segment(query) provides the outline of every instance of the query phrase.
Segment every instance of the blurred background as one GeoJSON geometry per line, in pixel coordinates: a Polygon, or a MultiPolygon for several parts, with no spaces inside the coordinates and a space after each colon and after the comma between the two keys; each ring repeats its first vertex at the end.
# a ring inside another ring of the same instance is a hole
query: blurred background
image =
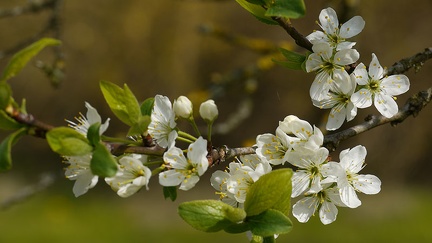
{"type": "MultiPolygon", "coordinates": [[[[259,133],[274,133],[279,121],[292,114],[324,129],[328,111],[316,108],[311,103],[308,90],[315,75],[287,69],[273,64],[271,58],[278,58],[274,48],[281,46],[301,52],[281,27],[262,24],[234,1],[224,0],[113,0],[73,1],[63,0],[57,10],[50,8],[17,16],[0,17],[0,68],[4,68],[11,55],[7,53],[21,43],[38,36],[60,37],[63,43],[60,50],[46,49],[14,79],[10,80],[16,101],[26,98],[28,111],[41,120],[56,126],[65,125],[64,119],[72,120],[81,112],[85,113],[84,100],[97,108],[103,118],[112,117],[107,135],[125,136],[126,127],[115,119],[105,102],[99,89],[99,80],[107,80],[120,85],[126,82],[140,101],[158,94],[166,95],[172,100],[181,95],[188,95],[199,107],[199,102],[209,97],[214,98],[219,107],[218,134],[214,135],[214,144],[235,147],[251,145],[259,133]],[[65,76],[54,83],[37,66],[50,65],[60,57],[65,76]],[[54,15],[59,32],[42,32],[54,15]],[[235,127],[233,121],[241,121],[235,127]]],[[[63,178],[63,166],[60,157],[50,151],[44,140],[26,136],[13,149],[13,170],[0,174],[0,242],[155,242],[220,242],[225,240],[247,242],[245,235],[229,235],[222,232],[211,234],[202,233],[185,224],[176,213],[177,204],[189,200],[218,198],[208,182],[211,171],[192,191],[180,192],[176,202],[165,201],[156,178],[151,178],[149,191],[143,190],[128,199],[120,198],[102,181],[81,198],[74,198],[72,191],[73,182],[63,178]],[[28,199],[25,193],[40,190],[28,199]]],[[[340,209],[338,219],[330,225],[324,227],[316,217],[306,224],[300,224],[293,218],[294,228],[291,234],[280,236],[280,242],[363,242],[367,240],[391,242],[432,242],[430,227],[432,192],[431,162],[432,148],[432,108],[427,106],[415,119],[411,117],[395,127],[385,125],[343,142],[331,156],[338,161],[339,151],[361,144],[368,149],[367,166],[361,172],[377,175],[382,181],[382,192],[373,196],[360,195],[363,205],[356,209],[340,209]]],[[[411,56],[432,45],[432,2],[428,0],[400,1],[383,0],[371,1],[350,0],[346,1],[306,0],[307,16],[291,22],[304,36],[320,27],[315,23],[321,9],[331,6],[337,11],[343,22],[355,15],[361,15],[366,21],[365,29],[355,39],[361,62],[370,63],[372,52],[377,55],[382,66],[389,66],[403,58],[411,56]]],[[[426,62],[418,72],[411,70],[406,73],[410,79],[411,89],[396,100],[401,107],[410,95],[431,87],[432,62],[426,62]]],[[[25,0],[1,0],[0,10],[8,10],[30,4],[25,0]]],[[[374,108],[360,110],[356,118],[341,128],[346,128],[361,122],[369,114],[378,114],[374,108]]],[[[8,134],[1,130],[0,139],[8,134]]],[[[225,164],[211,170],[223,169],[225,164]]]]}

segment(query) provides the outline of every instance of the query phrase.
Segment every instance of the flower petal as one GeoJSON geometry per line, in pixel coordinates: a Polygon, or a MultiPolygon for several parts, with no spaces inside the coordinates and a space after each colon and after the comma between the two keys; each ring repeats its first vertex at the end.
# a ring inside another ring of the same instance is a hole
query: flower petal
{"type": "Polygon", "coordinates": [[[352,208],[356,208],[361,205],[361,201],[358,198],[354,188],[350,185],[347,185],[340,188],[341,201],[348,207],[352,208]]]}
{"type": "Polygon", "coordinates": [[[309,174],[303,171],[298,170],[300,171],[295,172],[292,177],[292,193],[291,197],[294,198],[300,195],[304,192],[306,191],[306,190],[309,186],[310,181],[309,174]]]}
{"type": "Polygon", "coordinates": [[[324,201],[321,206],[320,211],[319,209],[319,214],[321,222],[325,225],[329,224],[335,221],[338,213],[338,210],[336,206],[332,202],[324,201]]]}
{"type": "Polygon", "coordinates": [[[184,175],[174,169],[172,170],[168,170],[160,173],[159,176],[159,183],[163,186],[176,186],[180,184],[184,179],[185,178],[184,175]]]}
{"type": "Polygon", "coordinates": [[[357,82],[356,83],[360,85],[364,85],[368,84],[369,78],[368,73],[366,67],[363,63],[359,63],[361,64],[358,64],[354,71],[351,75],[351,79],[353,79],[357,82]]]}
{"type": "Polygon", "coordinates": [[[364,19],[360,16],[355,16],[342,25],[339,33],[342,38],[350,38],[359,34],[363,29],[365,25],[365,23],[364,19]]]}
{"type": "Polygon", "coordinates": [[[353,182],[353,186],[358,190],[366,194],[376,194],[380,192],[381,188],[381,182],[379,178],[373,175],[358,175],[356,180],[353,182]]]}
{"type": "Polygon", "coordinates": [[[305,197],[297,202],[293,207],[292,212],[293,215],[299,222],[303,223],[307,222],[314,213],[318,206],[319,202],[317,198],[318,197],[305,197]]]}
{"type": "Polygon", "coordinates": [[[193,165],[197,166],[198,171],[198,175],[200,175],[200,176],[207,170],[208,166],[208,161],[206,157],[208,152],[207,151],[207,140],[206,140],[201,137],[199,137],[196,141],[189,146],[187,155],[189,160],[193,165]]]}
{"type": "Polygon", "coordinates": [[[383,76],[383,69],[379,62],[379,61],[375,54],[373,52],[372,56],[372,60],[369,67],[369,76],[374,80],[378,80],[382,78],[383,76]]]}
{"type": "Polygon", "coordinates": [[[334,59],[335,64],[343,66],[348,65],[354,63],[359,59],[360,55],[358,51],[354,49],[346,49],[336,52],[334,59]]]}
{"type": "Polygon", "coordinates": [[[76,197],[80,196],[84,194],[90,189],[92,188],[97,184],[98,180],[98,176],[93,175],[90,170],[89,170],[82,173],[77,177],[73,187],[73,192],[75,196],[76,197]]]}
{"type": "Polygon", "coordinates": [[[367,89],[362,89],[358,91],[351,96],[351,101],[356,107],[361,108],[366,108],[371,106],[372,104],[372,93],[367,89]]]}
{"type": "Polygon", "coordinates": [[[408,77],[404,75],[393,75],[382,79],[381,84],[381,88],[389,95],[396,96],[394,95],[399,95],[408,91],[410,86],[410,83],[408,77]]]}
{"type": "Polygon", "coordinates": [[[183,180],[183,181],[180,186],[179,189],[182,190],[186,191],[189,190],[194,187],[199,180],[200,179],[199,176],[191,176],[190,178],[183,180]]]}
{"type": "Polygon", "coordinates": [[[324,32],[320,31],[313,31],[312,33],[305,37],[313,44],[315,44],[323,42],[328,42],[328,38],[327,36],[324,32]]]}
{"type": "Polygon", "coordinates": [[[352,173],[357,173],[364,167],[364,163],[366,155],[367,155],[367,151],[365,147],[361,145],[359,145],[349,150],[344,150],[340,155],[340,164],[347,172],[352,173]]]}
{"type": "Polygon", "coordinates": [[[390,118],[394,116],[398,111],[398,106],[396,102],[393,98],[392,96],[386,94],[380,93],[376,93],[374,99],[374,104],[378,111],[384,116],[388,118],[390,118]]]}
{"type": "Polygon", "coordinates": [[[336,12],[332,8],[328,7],[330,8],[323,9],[320,13],[319,18],[319,20],[324,31],[328,34],[332,35],[336,34],[337,31],[339,26],[339,23],[336,12]]]}

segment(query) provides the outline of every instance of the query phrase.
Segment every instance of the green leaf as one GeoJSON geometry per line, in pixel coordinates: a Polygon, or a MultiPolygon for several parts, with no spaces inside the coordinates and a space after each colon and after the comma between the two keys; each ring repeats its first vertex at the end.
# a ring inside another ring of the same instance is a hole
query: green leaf
{"type": "Polygon", "coordinates": [[[163,187],[163,191],[164,197],[165,199],[169,198],[172,200],[170,201],[175,201],[177,197],[177,188],[176,186],[173,186],[169,187],[163,187]]]}
{"type": "Polygon", "coordinates": [[[278,23],[268,16],[266,16],[266,11],[262,6],[251,3],[246,0],[236,0],[236,2],[242,6],[242,7],[248,11],[253,15],[260,21],[267,24],[278,25],[278,23]]]}
{"type": "Polygon", "coordinates": [[[0,171],[4,171],[8,170],[12,167],[11,150],[13,145],[17,142],[19,138],[26,134],[27,130],[28,129],[24,127],[20,129],[11,134],[3,140],[1,144],[0,145],[0,171]]]}
{"type": "Polygon", "coordinates": [[[247,2],[258,5],[262,6],[265,5],[265,1],[263,0],[246,0],[247,2]]]}
{"type": "Polygon", "coordinates": [[[62,43],[58,40],[50,38],[43,38],[38,41],[23,49],[14,55],[9,62],[1,76],[0,81],[4,81],[8,80],[13,77],[22,70],[23,67],[36,55],[43,49],[48,46],[58,45],[62,43]]]}
{"type": "Polygon", "coordinates": [[[109,106],[112,111],[121,121],[130,126],[138,123],[141,114],[141,110],[137,100],[126,84],[125,83],[123,89],[116,85],[110,82],[105,81],[101,81],[100,86],[104,97],[109,106]]]}
{"type": "Polygon", "coordinates": [[[19,123],[10,117],[5,111],[1,110],[0,111],[0,129],[11,130],[19,129],[20,128],[24,126],[26,125],[24,125],[19,123]]]}
{"type": "Polygon", "coordinates": [[[0,110],[2,110],[6,108],[10,103],[11,98],[12,94],[12,91],[8,83],[0,81],[0,110]]]}
{"type": "Polygon", "coordinates": [[[244,208],[248,216],[258,215],[265,211],[269,209],[275,209],[280,211],[286,215],[290,214],[290,206],[292,183],[291,184],[292,170],[287,168],[285,169],[281,169],[275,170],[271,172],[260,177],[258,181],[251,185],[245,199],[244,208]]]}
{"type": "Polygon", "coordinates": [[[133,124],[129,130],[127,135],[130,136],[136,135],[145,134],[149,125],[151,121],[150,116],[146,115],[144,116],[140,116],[137,122],[138,123],[133,124]]]}
{"type": "Polygon", "coordinates": [[[220,201],[214,200],[200,200],[196,201],[186,202],[179,205],[178,211],[181,217],[189,224],[193,227],[199,230],[207,232],[216,232],[228,227],[241,221],[247,216],[244,210],[239,208],[235,208],[227,204],[220,201]]]}
{"type": "Polygon", "coordinates": [[[268,209],[260,214],[251,217],[247,216],[247,221],[250,226],[250,230],[254,235],[258,235],[264,237],[273,237],[274,234],[285,234],[290,232],[292,228],[292,223],[290,219],[283,213],[277,210],[272,209],[268,209]]]}
{"type": "Polygon", "coordinates": [[[154,98],[152,97],[148,98],[141,104],[140,110],[141,108],[141,113],[144,117],[146,115],[150,117],[153,109],[154,103],[154,98]]]}
{"type": "Polygon", "coordinates": [[[99,143],[95,145],[95,150],[94,150],[90,164],[90,167],[93,174],[96,175],[103,177],[112,177],[116,174],[117,170],[117,162],[113,156],[108,150],[104,144],[100,143],[99,143]]]}
{"type": "Polygon", "coordinates": [[[267,4],[266,3],[267,11],[265,12],[265,16],[272,17],[282,17],[294,19],[299,18],[304,16],[306,12],[306,8],[303,0],[266,0],[267,4]]]}
{"type": "Polygon", "coordinates": [[[87,138],[90,143],[93,147],[100,143],[101,138],[99,132],[101,124],[102,123],[98,122],[93,124],[88,128],[87,137],[87,138]]]}
{"type": "Polygon", "coordinates": [[[88,154],[93,151],[93,147],[90,145],[88,140],[82,134],[71,128],[67,127],[57,127],[47,132],[46,137],[48,143],[52,150],[57,153],[64,156],[76,156],[88,154]]]}

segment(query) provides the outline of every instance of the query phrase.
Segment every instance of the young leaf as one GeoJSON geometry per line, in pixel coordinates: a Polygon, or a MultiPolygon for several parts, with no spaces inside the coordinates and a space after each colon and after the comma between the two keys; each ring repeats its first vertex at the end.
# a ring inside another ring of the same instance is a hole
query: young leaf
{"type": "Polygon", "coordinates": [[[140,110],[141,108],[141,113],[144,117],[146,115],[150,117],[153,109],[154,103],[154,98],[152,97],[148,98],[141,104],[140,110]]]}
{"type": "Polygon", "coordinates": [[[50,38],[43,38],[38,41],[23,49],[14,55],[9,62],[1,76],[0,81],[4,81],[8,80],[13,77],[22,70],[22,69],[30,60],[32,58],[36,55],[43,49],[48,46],[59,45],[61,42],[58,40],[50,38]]]}
{"type": "Polygon", "coordinates": [[[6,112],[2,110],[0,110],[0,129],[11,130],[13,130],[26,126],[19,123],[13,119],[9,116],[8,116],[6,112]]]}
{"type": "Polygon", "coordinates": [[[242,7],[248,11],[253,15],[260,21],[267,24],[277,25],[278,23],[268,16],[266,16],[266,11],[262,6],[251,3],[249,1],[245,0],[236,0],[236,2],[242,6],[242,7]]]}
{"type": "Polygon", "coordinates": [[[146,115],[144,116],[140,116],[137,122],[133,125],[131,127],[128,132],[128,136],[138,135],[143,134],[147,131],[148,125],[149,125],[151,121],[150,116],[146,115]]]}
{"type": "Polygon", "coordinates": [[[193,227],[199,230],[207,232],[216,232],[228,227],[241,221],[247,216],[244,210],[240,208],[235,208],[227,204],[220,201],[214,200],[200,200],[198,201],[185,202],[179,205],[178,211],[181,217],[189,224],[193,227]]]}
{"type": "Polygon", "coordinates": [[[299,18],[304,16],[306,12],[306,8],[303,0],[266,0],[267,4],[266,3],[267,11],[265,12],[265,16],[280,17],[290,18],[294,19],[299,18]]]}
{"type": "Polygon", "coordinates": [[[290,232],[292,228],[292,223],[290,219],[280,211],[272,209],[269,209],[256,216],[247,217],[247,221],[250,226],[250,230],[254,235],[258,235],[264,237],[273,237],[274,234],[285,234],[290,232]]]}
{"type": "Polygon", "coordinates": [[[100,81],[100,87],[104,97],[109,106],[112,111],[117,117],[119,119],[127,125],[131,126],[137,123],[141,114],[141,111],[137,100],[126,84],[125,83],[123,89],[116,85],[110,82],[104,81],[100,81]]]}
{"type": "Polygon", "coordinates": [[[11,150],[12,146],[17,142],[20,137],[26,134],[27,130],[28,129],[24,127],[20,129],[11,134],[3,140],[1,144],[0,145],[0,171],[4,171],[8,170],[12,167],[11,150]]]}
{"type": "Polygon", "coordinates": [[[164,197],[165,199],[169,198],[172,200],[170,201],[175,201],[177,197],[177,188],[176,186],[173,186],[169,187],[163,187],[163,191],[164,197]]]}
{"type": "Polygon", "coordinates": [[[87,154],[93,152],[93,147],[90,145],[88,140],[82,134],[71,128],[67,127],[57,127],[47,132],[46,137],[48,143],[52,150],[57,153],[64,156],[75,156],[87,154]]]}
{"type": "Polygon", "coordinates": [[[275,209],[280,211],[286,215],[288,215],[290,211],[290,204],[292,184],[291,181],[292,174],[292,170],[287,168],[288,169],[281,169],[275,170],[271,172],[260,177],[258,181],[251,185],[245,199],[244,208],[248,216],[258,215],[265,211],[269,209],[275,209]]]}
{"type": "Polygon", "coordinates": [[[91,145],[94,147],[99,143],[101,139],[99,131],[100,129],[101,124],[98,122],[93,124],[88,128],[87,137],[87,138],[91,145]]]}
{"type": "Polygon", "coordinates": [[[0,110],[2,110],[6,108],[9,104],[11,99],[12,93],[11,89],[8,83],[0,81],[0,110]]]}
{"type": "Polygon", "coordinates": [[[92,158],[90,163],[90,167],[93,174],[96,175],[103,177],[112,177],[116,174],[117,170],[117,163],[113,156],[108,150],[102,143],[99,143],[95,145],[95,149],[93,153],[92,158]]]}

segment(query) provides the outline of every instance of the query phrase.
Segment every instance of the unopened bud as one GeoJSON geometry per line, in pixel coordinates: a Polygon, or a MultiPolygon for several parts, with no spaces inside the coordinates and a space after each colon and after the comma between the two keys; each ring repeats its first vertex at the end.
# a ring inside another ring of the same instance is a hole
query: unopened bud
{"type": "Polygon", "coordinates": [[[208,100],[204,102],[200,105],[200,107],[199,112],[201,117],[207,122],[212,122],[217,118],[218,114],[218,110],[216,105],[214,101],[212,100],[208,100]]]}
{"type": "Polygon", "coordinates": [[[174,100],[173,107],[174,113],[175,111],[176,116],[181,117],[187,119],[192,115],[192,111],[193,107],[191,102],[188,98],[184,96],[180,96],[177,100],[174,100]]]}

